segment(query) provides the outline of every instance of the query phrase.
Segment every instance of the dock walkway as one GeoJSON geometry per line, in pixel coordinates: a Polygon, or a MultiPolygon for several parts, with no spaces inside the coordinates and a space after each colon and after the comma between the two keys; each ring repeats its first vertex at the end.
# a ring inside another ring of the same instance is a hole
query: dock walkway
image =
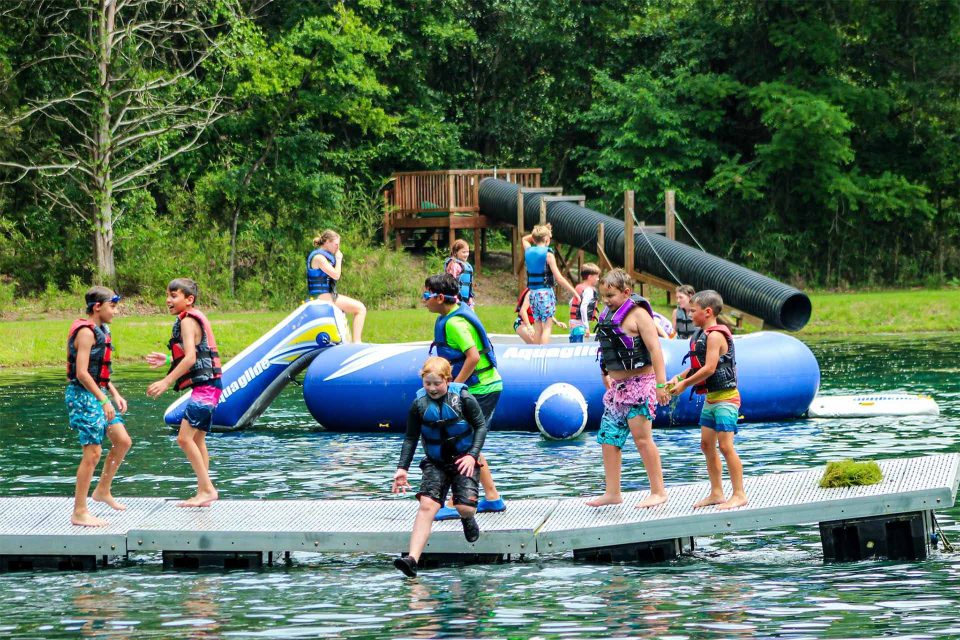
{"type": "MultiPolygon", "coordinates": [[[[584,498],[509,500],[506,513],[478,515],[483,535],[473,545],[464,540],[459,521],[436,522],[426,553],[512,556],[586,551],[809,523],[850,522],[858,519],[915,514],[929,521],[934,510],[953,507],[960,477],[960,454],[945,454],[923,457],[880,461],[884,479],[877,485],[825,490],[817,486],[824,468],[747,477],[744,484],[751,503],[733,511],[718,511],[714,507],[692,510],[692,503],[709,493],[707,481],[668,487],[669,502],[650,509],[634,509],[647,492],[626,493],[624,504],[596,508],[586,507],[584,498]]],[[[222,500],[207,508],[179,508],[175,501],[156,498],[121,499],[129,506],[125,512],[114,512],[104,505],[90,502],[93,513],[110,521],[109,526],[100,528],[74,527],[69,521],[72,498],[40,497],[0,497],[0,557],[47,556],[120,556],[140,552],[191,553],[214,552],[275,554],[285,552],[353,553],[400,553],[406,549],[417,505],[413,499],[361,500],[222,500]]]]}

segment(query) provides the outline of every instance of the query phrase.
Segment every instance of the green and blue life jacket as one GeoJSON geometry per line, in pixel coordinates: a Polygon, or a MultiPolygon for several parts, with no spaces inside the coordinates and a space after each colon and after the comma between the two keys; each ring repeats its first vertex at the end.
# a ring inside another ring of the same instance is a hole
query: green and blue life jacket
{"type": "Polygon", "coordinates": [[[336,256],[328,251],[321,249],[316,249],[308,255],[306,262],[306,274],[308,294],[308,298],[314,298],[322,294],[330,293],[332,294],[336,292],[336,285],[337,281],[329,276],[326,272],[319,268],[315,269],[311,267],[314,256],[320,255],[324,257],[330,262],[331,266],[336,266],[336,256]]]}
{"type": "Polygon", "coordinates": [[[421,420],[421,439],[426,456],[437,463],[451,463],[469,451],[472,446],[474,438],[474,430],[464,417],[463,396],[468,395],[467,386],[462,383],[449,383],[447,395],[437,400],[431,399],[424,388],[418,390],[414,403],[421,420]]]}
{"type": "Polygon", "coordinates": [[[478,349],[480,356],[486,355],[490,364],[484,367],[479,365],[465,382],[469,387],[480,383],[478,373],[496,368],[497,364],[494,348],[481,322],[472,309],[465,302],[459,304],[458,308],[449,314],[441,315],[436,320],[434,330],[434,340],[430,347],[429,353],[433,354],[433,349],[436,348],[437,355],[447,360],[451,365],[453,378],[456,378],[463,367],[466,357],[464,353],[450,346],[446,340],[446,325],[449,320],[455,317],[461,317],[468,321],[478,333],[481,343],[478,349]]]}

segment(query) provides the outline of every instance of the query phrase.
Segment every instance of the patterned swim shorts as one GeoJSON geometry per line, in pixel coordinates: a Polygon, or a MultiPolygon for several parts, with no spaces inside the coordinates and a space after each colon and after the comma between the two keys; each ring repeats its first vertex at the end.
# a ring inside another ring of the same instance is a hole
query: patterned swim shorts
{"type": "Polygon", "coordinates": [[[556,309],[556,298],[554,290],[550,288],[531,290],[529,297],[530,305],[533,315],[535,321],[547,322],[555,315],[556,309]]]}
{"type": "Polygon", "coordinates": [[[222,388],[210,384],[193,387],[190,399],[185,409],[184,418],[191,427],[207,433],[211,431],[213,415],[222,393],[222,388]]]}
{"type": "Polygon", "coordinates": [[[644,374],[618,381],[613,381],[613,385],[605,393],[603,399],[604,409],[596,441],[601,444],[607,444],[622,448],[630,433],[628,420],[640,416],[652,421],[656,414],[657,403],[656,398],[655,374],[644,374]]]}
{"type": "Polygon", "coordinates": [[[65,401],[67,408],[70,428],[76,431],[81,446],[92,445],[101,445],[108,427],[117,424],[124,425],[121,415],[117,412],[115,418],[108,423],[102,406],[95,395],[79,384],[67,384],[65,392],[65,401]]]}

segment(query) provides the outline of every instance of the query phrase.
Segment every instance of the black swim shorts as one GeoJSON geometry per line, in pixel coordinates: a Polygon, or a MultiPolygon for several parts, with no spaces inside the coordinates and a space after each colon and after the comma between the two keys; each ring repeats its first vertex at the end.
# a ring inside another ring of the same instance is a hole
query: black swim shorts
{"type": "Polygon", "coordinates": [[[452,487],[454,505],[460,504],[476,508],[478,502],[479,484],[479,465],[476,465],[472,476],[465,476],[459,472],[455,464],[441,464],[425,457],[420,462],[422,477],[417,497],[426,496],[443,505],[446,500],[447,493],[452,487]]]}

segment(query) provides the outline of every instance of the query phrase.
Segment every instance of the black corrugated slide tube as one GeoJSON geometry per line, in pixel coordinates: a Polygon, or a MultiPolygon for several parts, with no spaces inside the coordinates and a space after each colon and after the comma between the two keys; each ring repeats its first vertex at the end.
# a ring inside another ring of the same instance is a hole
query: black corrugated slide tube
{"type": "MultiPolygon", "coordinates": [[[[725,304],[761,318],[771,327],[797,331],[803,328],[810,319],[812,307],[807,295],[795,288],[723,259],[659,235],[635,230],[634,267],[669,281],[675,280],[671,272],[683,283],[691,284],[696,290],[715,289],[722,297],[725,304]]],[[[596,232],[598,223],[604,222],[604,250],[611,261],[623,265],[624,235],[624,221],[569,202],[547,202],[547,221],[552,224],[553,236],[557,241],[596,253],[596,232]]],[[[481,182],[479,189],[480,213],[507,223],[516,224],[518,188],[516,184],[489,177],[481,182]]],[[[544,194],[528,193],[524,195],[524,227],[529,230],[540,221],[540,201],[544,194]]]]}

